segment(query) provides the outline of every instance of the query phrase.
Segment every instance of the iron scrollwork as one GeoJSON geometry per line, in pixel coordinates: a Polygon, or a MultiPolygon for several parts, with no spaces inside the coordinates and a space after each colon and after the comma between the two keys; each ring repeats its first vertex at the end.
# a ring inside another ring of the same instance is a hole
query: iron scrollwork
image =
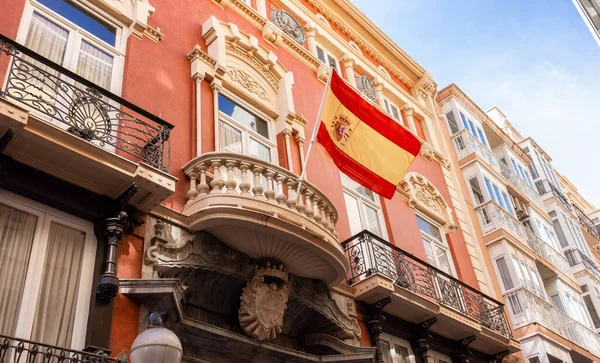
{"type": "Polygon", "coordinates": [[[374,274],[379,274],[392,280],[396,286],[410,291],[420,296],[433,301],[457,311],[479,322],[485,327],[506,336],[510,336],[511,332],[505,316],[504,306],[500,303],[469,287],[455,278],[390,244],[379,237],[367,231],[363,231],[343,242],[342,246],[350,263],[350,276],[347,282],[350,286],[374,274]]]}
{"type": "Polygon", "coordinates": [[[98,87],[92,87],[90,82],[31,51],[19,45],[11,44],[9,40],[2,37],[0,41],[0,54],[4,53],[13,57],[4,90],[0,93],[0,97],[11,98],[29,109],[45,122],[53,124],[97,146],[106,148],[135,161],[141,161],[162,170],[168,171],[168,154],[170,130],[172,126],[143,110],[98,87]]]}

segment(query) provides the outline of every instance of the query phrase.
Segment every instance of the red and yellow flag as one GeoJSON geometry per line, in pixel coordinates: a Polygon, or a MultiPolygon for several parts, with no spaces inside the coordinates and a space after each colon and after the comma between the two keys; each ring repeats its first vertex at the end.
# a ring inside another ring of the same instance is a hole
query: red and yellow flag
{"type": "Polygon", "coordinates": [[[321,110],[321,121],[318,132],[317,138],[330,155],[338,168],[349,177],[365,187],[389,199],[393,197],[397,186],[405,175],[421,148],[421,143],[413,134],[366,100],[351,87],[347,84],[332,70],[331,78],[321,110]]]}

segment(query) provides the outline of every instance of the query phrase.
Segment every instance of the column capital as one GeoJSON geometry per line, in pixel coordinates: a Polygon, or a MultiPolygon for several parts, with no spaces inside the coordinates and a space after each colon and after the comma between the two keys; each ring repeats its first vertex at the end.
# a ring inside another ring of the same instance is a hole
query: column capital
{"type": "Polygon", "coordinates": [[[301,134],[296,134],[296,135],[295,139],[298,144],[303,144],[305,142],[305,138],[300,135],[301,134]]]}
{"type": "Polygon", "coordinates": [[[213,81],[210,85],[210,87],[214,95],[215,94],[220,93],[222,86],[220,84],[216,83],[213,81]]]}
{"type": "Polygon", "coordinates": [[[344,66],[344,67],[348,68],[349,67],[353,67],[355,63],[355,61],[349,53],[345,53],[341,60],[340,60],[344,66]]]}
{"type": "Polygon", "coordinates": [[[414,109],[413,107],[409,105],[405,105],[403,108],[404,111],[407,117],[412,117],[414,113],[414,109]]]}
{"type": "Polygon", "coordinates": [[[307,37],[315,37],[318,32],[318,29],[317,29],[312,21],[308,21],[304,26],[303,28],[307,37]]]}
{"type": "Polygon", "coordinates": [[[197,83],[202,82],[205,78],[205,76],[199,73],[195,73],[193,76],[193,78],[197,83]]]}
{"type": "Polygon", "coordinates": [[[282,132],[284,136],[284,137],[289,138],[289,137],[292,133],[292,130],[285,128],[282,132]]]}

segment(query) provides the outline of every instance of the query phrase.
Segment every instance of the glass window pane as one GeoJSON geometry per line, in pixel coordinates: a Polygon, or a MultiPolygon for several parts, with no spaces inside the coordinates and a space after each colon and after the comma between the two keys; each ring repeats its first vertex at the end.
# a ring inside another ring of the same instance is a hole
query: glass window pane
{"type": "Polygon", "coordinates": [[[371,207],[365,205],[365,216],[366,222],[367,224],[366,229],[375,234],[379,236],[381,236],[381,230],[379,222],[379,218],[377,210],[371,207]]]}
{"type": "Polygon", "coordinates": [[[219,94],[218,106],[220,111],[229,116],[247,128],[258,133],[260,135],[269,139],[268,126],[267,122],[259,118],[221,94],[219,94]]]}
{"type": "Polygon", "coordinates": [[[317,46],[317,55],[318,59],[322,61],[324,63],[326,63],[325,53],[324,53],[323,49],[317,46]]]}
{"type": "Polygon", "coordinates": [[[482,143],[486,146],[487,146],[487,144],[483,131],[479,128],[477,128],[477,131],[480,139],[482,143]]]}
{"type": "Polygon", "coordinates": [[[384,99],[384,103],[385,109],[387,113],[391,113],[391,112],[390,108],[389,103],[388,101],[384,99]]]}
{"type": "Polygon", "coordinates": [[[84,40],[83,39],[81,46],[76,73],[82,77],[90,81],[103,88],[108,89],[110,88],[111,78],[113,66],[113,56],[110,55],[84,40]]]}
{"type": "Polygon", "coordinates": [[[452,134],[454,134],[458,132],[459,130],[458,125],[455,119],[454,114],[452,111],[449,111],[446,115],[450,128],[452,134]]]}
{"type": "Polygon", "coordinates": [[[14,336],[16,328],[27,272],[38,217],[5,205],[0,205],[0,334],[14,336]]]}
{"type": "Polygon", "coordinates": [[[441,231],[439,228],[417,215],[416,217],[417,219],[418,225],[421,231],[437,239],[438,241],[443,242],[441,231]]]}
{"type": "Polygon", "coordinates": [[[57,346],[70,346],[77,304],[78,291],[85,244],[85,233],[53,222],[50,227],[47,251],[43,267],[42,282],[36,308],[31,340],[57,346]]]}
{"type": "Polygon", "coordinates": [[[230,125],[222,121],[220,123],[220,146],[221,150],[229,152],[238,153],[243,153],[242,140],[242,133],[230,125]]]}
{"type": "Polygon", "coordinates": [[[509,199],[507,195],[503,192],[502,193],[502,197],[504,201],[506,208],[510,213],[510,214],[514,215],[514,212],[509,201],[509,199]]]}
{"type": "Polygon", "coordinates": [[[359,207],[357,199],[344,191],[344,196],[351,232],[352,235],[356,234],[364,230],[360,217],[359,207]]]}
{"type": "Polygon", "coordinates": [[[477,178],[473,178],[468,181],[470,185],[476,201],[478,204],[482,204],[485,201],[479,184],[477,178]]]}
{"type": "Polygon", "coordinates": [[[251,138],[250,137],[249,146],[249,155],[253,157],[264,161],[271,162],[271,157],[270,148],[263,144],[251,138]]]}
{"type": "Polygon", "coordinates": [[[46,6],[87,31],[105,42],[114,46],[116,43],[116,32],[115,28],[99,20],[88,12],[80,8],[73,5],[71,1],[63,0],[38,0],[38,2],[46,6]]]}
{"type": "MultiPolygon", "coordinates": [[[[69,32],[45,17],[34,11],[32,18],[25,43],[25,46],[46,58],[60,65],[63,64],[69,32]]],[[[34,64],[38,65],[37,60],[34,64]]],[[[53,70],[51,72],[57,72],[53,70]]]]}
{"type": "Polygon", "coordinates": [[[328,63],[330,67],[336,69],[337,72],[336,62],[337,63],[335,59],[332,56],[328,55],[327,57],[328,63]]]}
{"type": "Polygon", "coordinates": [[[499,257],[501,258],[496,259],[496,264],[498,268],[501,280],[503,284],[505,290],[513,289],[514,285],[514,284],[510,275],[510,273],[504,257],[499,257]]]}
{"type": "Polygon", "coordinates": [[[464,127],[464,128],[468,130],[469,128],[468,124],[467,123],[465,115],[463,113],[459,113],[460,115],[461,120],[464,127]]]}
{"type": "Polygon", "coordinates": [[[492,200],[497,201],[496,197],[492,189],[492,187],[490,181],[486,178],[484,178],[484,181],[489,194],[492,200]]]}
{"type": "Polygon", "coordinates": [[[392,114],[393,118],[397,120],[397,121],[401,121],[400,115],[398,109],[394,106],[393,105],[391,106],[392,114]]]}
{"type": "Polygon", "coordinates": [[[440,246],[435,246],[436,250],[436,255],[438,263],[437,267],[441,270],[449,274],[451,273],[450,264],[448,259],[447,252],[445,249],[438,247],[440,246]]]}
{"type": "Polygon", "coordinates": [[[555,294],[551,296],[551,301],[554,306],[562,312],[565,313],[565,309],[560,297],[558,294],[555,294]]]}
{"type": "Polygon", "coordinates": [[[378,339],[378,346],[383,358],[384,362],[387,363],[394,363],[392,359],[390,345],[390,343],[382,339],[378,339]]]}
{"type": "Polygon", "coordinates": [[[394,347],[395,355],[393,363],[408,363],[409,361],[409,357],[408,350],[406,347],[395,344],[395,349],[394,347]]]}
{"type": "Polygon", "coordinates": [[[349,189],[365,197],[369,200],[374,202],[375,201],[375,197],[374,193],[370,190],[359,184],[347,176],[345,174],[341,173],[342,184],[349,189]]]}
{"type": "Polygon", "coordinates": [[[472,134],[477,137],[477,134],[476,129],[472,121],[470,119],[468,120],[470,128],[472,134]]]}
{"type": "Polygon", "coordinates": [[[435,258],[433,251],[431,242],[430,242],[426,239],[423,236],[422,241],[424,245],[427,257],[428,262],[429,264],[437,267],[436,261],[435,258]]]}
{"type": "Polygon", "coordinates": [[[496,198],[497,202],[501,205],[500,206],[506,209],[506,207],[504,204],[504,202],[500,194],[499,188],[496,185],[492,184],[493,188],[496,198]]]}

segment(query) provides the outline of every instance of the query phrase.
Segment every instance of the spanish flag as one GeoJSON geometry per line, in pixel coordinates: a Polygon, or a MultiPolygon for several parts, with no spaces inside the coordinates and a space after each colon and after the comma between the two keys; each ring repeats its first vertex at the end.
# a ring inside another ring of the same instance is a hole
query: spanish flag
{"type": "Polygon", "coordinates": [[[328,152],[339,169],[349,177],[365,187],[388,199],[392,198],[398,185],[408,170],[421,148],[421,142],[409,131],[388,116],[374,105],[367,101],[332,70],[331,78],[324,99],[320,113],[321,120],[316,138],[328,152]]]}

